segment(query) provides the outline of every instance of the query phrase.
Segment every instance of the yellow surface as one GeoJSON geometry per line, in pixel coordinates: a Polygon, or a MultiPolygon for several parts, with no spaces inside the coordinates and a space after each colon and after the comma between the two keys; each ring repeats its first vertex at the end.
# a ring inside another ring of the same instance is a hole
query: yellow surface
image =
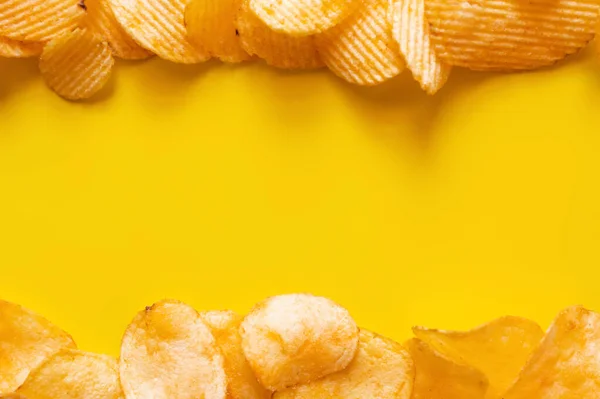
{"type": "Polygon", "coordinates": [[[140,64],[120,64],[109,92],[93,103],[74,104],[59,99],[45,87],[37,73],[35,61],[0,61],[0,296],[37,310],[72,333],[82,348],[116,354],[123,330],[138,309],[164,297],[177,297],[199,308],[230,308],[242,312],[267,295],[305,290],[334,298],[350,308],[360,324],[398,339],[408,338],[411,324],[461,329],[507,313],[531,317],[546,325],[560,308],[578,302],[600,310],[600,67],[590,54],[553,70],[513,75],[490,75],[456,71],[439,96],[426,97],[407,73],[396,81],[378,88],[352,88],[324,71],[306,74],[283,73],[260,65],[183,67],[156,60],[140,64]]]}

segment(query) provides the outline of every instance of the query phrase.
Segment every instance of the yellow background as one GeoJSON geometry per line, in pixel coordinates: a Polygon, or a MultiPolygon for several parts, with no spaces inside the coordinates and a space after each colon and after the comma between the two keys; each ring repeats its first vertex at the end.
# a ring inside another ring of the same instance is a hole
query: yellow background
{"type": "Polygon", "coordinates": [[[107,92],[89,104],[63,102],[42,84],[35,61],[0,60],[0,296],[37,310],[73,334],[82,348],[116,354],[123,330],[136,311],[163,297],[181,298],[199,309],[230,308],[242,312],[265,296],[302,290],[329,296],[347,306],[362,325],[400,340],[409,336],[411,324],[462,329],[506,313],[531,317],[546,325],[561,307],[578,303],[600,310],[600,66],[590,53],[552,70],[512,75],[479,74],[456,70],[447,86],[435,97],[425,96],[407,73],[380,88],[353,88],[324,71],[297,74],[281,72],[256,64],[232,67],[212,63],[188,68],[156,60],[139,64],[121,63],[107,92]]]}

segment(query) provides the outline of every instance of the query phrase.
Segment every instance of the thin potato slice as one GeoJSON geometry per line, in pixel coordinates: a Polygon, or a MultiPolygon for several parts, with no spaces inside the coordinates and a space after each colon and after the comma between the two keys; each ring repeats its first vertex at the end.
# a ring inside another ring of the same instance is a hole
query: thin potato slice
{"type": "Polygon", "coordinates": [[[477,70],[492,70],[509,71],[533,69],[551,65],[582,48],[593,38],[598,14],[599,4],[598,0],[540,0],[522,1],[508,0],[474,1],[452,0],[427,0],[426,5],[426,13],[431,29],[432,41],[440,58],[449,64],[477,70]]]}
{"type": "Polygon", "coordinates": [[[44,47],[39,64],[42,75],[48,86],[60,96],[70,100],[88,99],[102,89],[109,80],[114,62],[110,48],[106,42],[102,42],[99,36],[85,29],[77,29],[62,35],[51,41],[44,47]]]}
{"type": "Polygon", "coordinates": [[[31,371],[36,368],[48,358],[64,348],[75,348],[75,344],[71,336],[54,325],[44,318],[16,304],[0,300],[0,395],[13,392],[23,383],[31,371]]]}
{"type": "Polygon", "coordinates": [[[316,36],[317,47],[322,59],[332,72],[349,82],[360,85],[376,85],[384,82],[396,76],[402,72],[404,65],[398,46],[392,35],[392,26],[389,18],[390,0],[365,0],[358,9],[341,23],[328,31],[316,36]]]}
{"type": "Polygon", "coordinates": [[[24,42],[2,37],[0,37],[0,57],[11,58],[25,58],[39,56],[42,52],[44,44],[40,42],[24,42]]]}
{"type": "Polygon", "coordinates": [[[70,349],[59,352],[32,373],[18,391],[29,399],[121,399],[123,394],[119,380],[118,365],[117,360],[109,356],[89,353],[70,349]]]}
{"type": "Polygon", "coordinates": [[[400,50],[408,67],[411,71],[413,76],[420,84],[423,89],[430,95],[434,94],[444,86],[450,74],[451,67],[439,59],[431,43],[429,25],[425,17],[425,0],[391,0],[390,8],[393,30],[393,37],[400,46],[400,50]]]}
{"type": "Polygon", "coordinates": [[[488,377],[490,386],[486,397],[490,399],[495,398],[500,398],[502,393],[508,388],[518,375],[522,367],[543,338],[544,333],[540,327],[533,321],[517,317],[507,316],[498,319],[467,332],[448,331],[428,329],[417,327],[413,330],[417,337],[445,355],[462,363],[471,365],[481,371],[488,377]]]}
{"type": "Polygon", "coordinates": [[[360,342],[356,356],[347,368],[337,373],[329,375],[322,379],[275,393],[274,399],[329,399],[333,398],[348,399],[409,399],[413,390],[413,383],[415,376],[414,364],[407,350],[401,345],[391,340],[365,330],[360,331],[360,342]]]}
{"type": "Polygon", "coordinates": [[[121,345],[120,374],[126,399],[226,399],[227,379],[224,368],[224,359],[209,328],[194,309],[181,302],[168,300],[159,302],[139,313],[133,320],[125,332],[121,345]]]}

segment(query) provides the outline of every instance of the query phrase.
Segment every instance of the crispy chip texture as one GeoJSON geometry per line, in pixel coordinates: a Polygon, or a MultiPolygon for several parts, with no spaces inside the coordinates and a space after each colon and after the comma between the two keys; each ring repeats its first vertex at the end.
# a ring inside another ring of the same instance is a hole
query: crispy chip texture
{"type": "Polygon", "coordinates": [[[350,14],[359,5],[361,0],[250,0],[250,8],[265,24],[275,31],[296,36],[305,36],[319,33],[331,28],[339,23],[350,14]]]}
{"type": "Polygon", "coordinates": [[[75,344],[72,337],[42,317],[18,305],[0,300],[0,394],[13,392],[23,383],[31,371],[36,368],[48,358],[64,348],[74,348],[75,344]]]}
{"type": "Polygon", "coordinates": [[[580,307],[572,307],[561,312],[549,330],[540,346],[534,353],[521,373],[518,379],[502,398],[509,399],[596,399],[600,398],[600,315],[580,307]]]}
{"type": "Polygon", "coordinates": [[[515,379],[531,354],[539,344],[544,334],[541,328],[535,322],[519,317],[506,316],[466,332],[447,331],[419,328],[415,328],[414,332],[417,337],[445,355],[462,363],[471,365],[484,373],[488,377],[490,385],[486,398],[499,398],[515,379]]]}
{"type": "Polygon", "coordinates": [[[443,87],[449,76],[451,67],[439,59],[431,43],[429,25],[425,17],[425,0],[391,0],[390,8],[394,38],[400,46],[400,50],[408,68],[424,90],[430,95],[434,94],[443,87]]]}
{"type": "Polygon", "coordinates": [[[60,352],[51,358],[32,373],[18,391],[30,399],[119,399],[123,398],[119,377],[117,360],[109,356],[89,353],[76,350],[69,349],[60,352]]]}
{"type": "Polygon", "coordinates": [[[62,97],[71,100],[88,99],[102,89],[109,80],[114,62],[111,51],[107,43],[102,41],[99,36],[85,29],[77,29],[62,35],[51,41],[44,47],[39,64],[42,75],[48,86],[62,97]]]}
{"type": "Polygon", "coordinates": [[[416,371],[413,394],[411,399],[484,399],[488,386],[488,380],[482,372],[468,365],[459,363],[445,356],[418,339],[412,339],[405,344],[414,362],[416,371]]]}
{"type": "Polygon", "coordinates": [[[127,329],[122,340],[120,366],[121,381],[127,399],[226,399],[227,379],[224,368],[224,359],[209,328],[193,308],[181,302],[168,300],[157,303],[141,312],[136,316],[127,329]]]}
{"type": "Polygon", "coordinates": [[[403,346],[391,340],[365,330],[361,330],[359,347],[355,358],[345,370],[329,375],[322,379],[275,393],[274,399],[329,399],[333,398],[354,399],[411,399],[415,374],[414,365],[409,353],[403,346]]]}
{"type": "Polygon", "coordinates": [[[350,363],[356,352],[359,336],[358,328],[348,311],[331,300],[306,294],[293,294],[273,297],[258,304],[246,317],[241,326],[242,346],[247,359],[262,385],[273,391],[308,382],[342,370],[350,363]]]}
{"type": "Polygon", "coordinates": [[[365,0],[355,12],[338,25],[321,34],[316,36],[317,47],[322,59],[332,72],[349,82],[360,85],[375,85],[386,81],[401,73],[404,67],[404,63],[397,44],[392,35],[392,26],[389,16],[390,0],[365,0]]]}
{"type": "Polygon", "coordinates": [[[44,45],[40,42],[26,42],[0,37],[0,57],[11,58],[25,58],[39,56],[41,53],[44,45]]]}
{"type": "Polygon", "coordinates": [[[533,69],[553,64],[585,46],[593,37],[598,14],[599,4],[597,0],[530,0],[526,1],[508,0],[469,0],[426,0],[427,17],[431,28],[432,41],[440,58],[449,64],[477,70],[496,70],[507,71],[533,69]]]}

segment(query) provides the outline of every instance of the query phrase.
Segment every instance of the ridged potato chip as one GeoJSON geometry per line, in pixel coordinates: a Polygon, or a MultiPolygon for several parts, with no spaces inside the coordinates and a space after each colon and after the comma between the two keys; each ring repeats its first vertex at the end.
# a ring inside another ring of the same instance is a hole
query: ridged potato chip
{"type": "Polygon", "coordinates": [[[252,12],[249,8],[248,0],[243,0],[236,18],[236,22],[243,49],[250,55],[255,55],[264,60],[267,64],[277,68],[288,69],[314,69],[324,66],[317,51],[313,37],[294,37],[281,33],[272,30],[252,12]]]}
{"type": "Polygon", "coordinates": [[[0,37],[0,57],[11,58],[25,58],[38,56],[41,54],[44,44],[41,42],[24,42],[2,37],[0,37]]]}
{"type": "Polygon", "coordinates": [[[571,307],[560,313],[549,330],[542,343],[529,360],[513,386],[501,397],[505,399],[600,399],[600,315],[580,307],[571,307]]]}
{"type": "Polygon", "coordinates": [[[212,57],[215,57],[225,62],[235,63],[244,61],[251,58],[249,54],[243,49],[236,25],[236,17],[240,7],[242,0],[190,0],[185,12],[185,22],[189,40],[193,43],[206,49],[212,57]]]}
{"type": "Polygon", "coordinates": [[[390,8],[393,37],[399,45],[402,54],[408,68],[424,90],[430,95],[434,94],[444,86],[450,74],[451,67],[439,59],[431,43],[429,25],[425,16],[425,0],[391,0],[390,8]]]}
{"type": "Polygon", "coordinates": [[[359,347],[355,358],[346,369],[318,380],[275,393],[274,399],[330,399],[334,398],[347,399],[409,399],[413,390],[413,383],[415,376],[414,364],[407,350],[401,345],[391,340],[365,330],[361,330],[359,347]]]}
{"type": "Polygon", "coordinates": [[[75,344],[70,335],[60,329],[44,318],[16,304],[0,300],[0,395],[13,392],[23,383],[31,371],[35,369],[48,358],[64,348],[75,348],[75,344]]]}
{"type": "Polygon", "coordinates": [[[509,71],[533,69],[551,65],[582,48],[593,38],[598,15],[599,4],[597,0],[531,0],[525,1],[505,0],[477,1],[449,0],[426,0],[426,15],[430,24],[432,41],[440,58],[449,64],[477,70],[488,70],[509,71]]]}
{"type": "Polygon", "coordinates": [[[487,378],[482,372],[469,365],[458,363],[440,353],[425,343],[417,339],[411,339],[405,345],[409,351],[415,365],[415,379],[413,393],[411,399],[484,399],[489,385],[487,378]]]}
{"type": "Polygon", "coordinates": [[[65,32],[76,28],[85,14],[83,3],[79,0],[0,0],[0,36],[23,41],[48,41],[65,32]]]}
{"type": "Polygon", "coordinates": [[[268,389],[274,391],[309,382],[344,369],[352,360],[356,352],[359,338],[359,329],[347,310],[328,299],[305,294],[292,294],[273,297],[258,304],[245,318],[240,329],[244,354],[262,385],[268,389]]]}
{"type": "Polygon", "coordinates": [[[204,322],[209,326],[216,341],[224,356],[224,367],[228,378],[227,399],[267,399],[271,398],[271,393],[260,385],[249,364],[243,353],[239,327],[244,318],[232,311],[209,311],[200,313],[200,315],[204,322]]]}
{"type": "Polygon", "coordinates": [[[404,67],[404,63],[397,44],[392,35],[392,26],[389,18],[390,0],[365,0],[356,11],[338,25],[316,36],[317,47],[322,59],[332,72],[349,82],[360,85],[374,85],[385,82],[401,73],[404,67]]]}
{"type": "Polygon", "coordinates": [[[226,399],[227,379],[225,372],[223,356],[215,341],[210,329],[195,310],[186,304],[176,301],[167,300],[159,302],[139,313],[133,320],[125,332],[121,345],[120,374],[126,399],[226,399]]]}
{"type": "Polygon", "coordinates": [[[29,399],[122,399],[123,395],[119,380],[118,361],[110,356],[88,353],[76,350],[64,350],[55,355],[33,372],[18,390],[18,394],[22,394],[29,399]]]}
{"type": "Polygon", "coordinates": [[[102,89],[109,80],[114,62],[111,51],[107,43],[102,41],[100,37],[86,29],[77,29],[60,36],[50,42],[44,47],[39,64],[40,70],[45,81],[50,88],[62,97],[71,100],[88,99],[102,89]]]}
{"type": "Polygon", "coordinates": [[[427,343],[441,353],[462,363],[471,365],[485,374],[490,384],[486,399],[500,398],[502,393],[508,388],[518,375],[522,367],[543,338],[544,334],[542,329],[533,321],[518,317],[506,316],[466,332],[436,330],[417,327],[414,330],[416,337],[427,343]]]}

